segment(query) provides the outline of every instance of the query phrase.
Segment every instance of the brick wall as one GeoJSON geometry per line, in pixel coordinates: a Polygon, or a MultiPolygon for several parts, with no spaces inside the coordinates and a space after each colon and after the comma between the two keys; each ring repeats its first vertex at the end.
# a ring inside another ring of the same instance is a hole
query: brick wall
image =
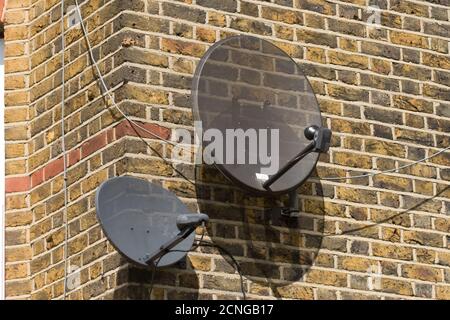
{"type": "MultiPolygon", "coordinates": [[[[69,202],[68,211],[68,264],[80,269],[80,283],[68,290],[69,299],[112,298],[149,299],[148,289],[151,273],[127,263],[106,240],[96,219],[94,197],[97,186],[109,177],[128,174],[158,181],[178,195],[194,209],[208,213],[212,219],[206,231],[210,240],[223,245],[236,255],[245,276],[245,288],[250,298],[349,299],[450,298],[449,177],[450,153],[442,154],[426,162],[392,174],[357,180],[334,182],[319,178],[394,168],[433,154],[450,143],[450,113],[449,2],[445,0],[424,1],[374,0],[334,1],[308,0],[237,1],[229,0],[164,1],[149,0],[86,0],[82,7],[96,58],[117,101],[125,112],[154,132],[169,138],[176,128],[194,129],[189,99],[191,80],[196,64],[211,44],[232,34],[251,34],[273,42],[295,59],[307,75],[317,95],[325,124],[334,131],[332,150],[322,157],[313,176],[299,190],[302,214],[298,220],[268,222],[262,209],[280,199],[267,200],[250,196],[228,182],[213,168],[173,159],[171,147],[142,132],[143,141],[100,93],[100,88],[92,69],[81,30],[75,27],[66,32],[65,112],[69,202]],[[365,23],[373,13],[368,11],[368,4],[377,4],[381,10],[381,26],[375,27],[365,23]],[[192,179],[194,185],[182,179],[175,169],[192,179]]],[[[9,0],[6,15],[6,191],[6,294],[8,298],[43,299],[62,298],[64,285],[64,203],[61,140],[61,49],[60,0],[9,0]]],[[[156,298],[240,298],[239,278],[220,253],[209,247],[190,254],[185,262],[158,271],[152,296],[156,298]]]]}

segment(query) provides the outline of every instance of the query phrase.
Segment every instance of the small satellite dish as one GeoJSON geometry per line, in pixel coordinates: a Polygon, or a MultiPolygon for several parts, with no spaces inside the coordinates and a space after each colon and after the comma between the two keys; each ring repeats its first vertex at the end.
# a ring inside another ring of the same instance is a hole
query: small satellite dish
{"type": "Polygon", "coordinates": [[[268,41],[248,36],[233,36],[214,44],[203,57],[196,70],[192,87],[194,115],[197,121],[201,121],[204,135],[202,140],[204,153],[207,157],[211,150],[210,162],[214,163],[226,176],[246,189],[258,193],[269,194],[286,193],[295,189],[311,174],[319,158],[319,152],[327,152],[330,143],[331,131],[322,127],[322,120],[318,103],[308,80],[294,61],[283,51],[268,41]]]}
{"type": "Polygon", "coordinates": [[[193,231],[202,221],[198,219],[193,220],[192,216],[204,218],[203,214],[191,214],[189,209],[171,192],[157,185],[142,179],[127,176],[113,178],[104,182],[98,189],[96,195],[96,206],[97,216],[103,230],[107,237],[118,251],[135,263],[146,266],[156,262],[158,267],[166,266],[175,263],[184,257],[192,246],[194,239],[193,231]],[[177,251],[171,253],[168,249],[177,251]]]}

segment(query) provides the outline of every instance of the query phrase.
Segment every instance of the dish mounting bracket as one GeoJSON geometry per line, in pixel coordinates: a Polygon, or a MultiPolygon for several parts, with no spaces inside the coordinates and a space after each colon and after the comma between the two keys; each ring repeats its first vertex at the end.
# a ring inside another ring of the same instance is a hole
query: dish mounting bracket
{"type": "Polygon", "coordinates": [[[268,212],[272,215],[279,216],[287,218],[296,218],[298,217],[300,212],[299,205],[299,199],[298,194],[296,189],[295,189],[293,190],[292,190],[288,193],[288,197],[287,206],[267,209],[268,212]]]}

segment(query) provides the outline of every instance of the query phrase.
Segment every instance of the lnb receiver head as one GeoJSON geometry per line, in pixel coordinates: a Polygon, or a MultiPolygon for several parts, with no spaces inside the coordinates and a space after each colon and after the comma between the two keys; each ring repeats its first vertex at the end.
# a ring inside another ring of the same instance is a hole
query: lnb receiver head
{"type": "Polygon", "coordinates": [[[315,125],[314,125],[307,127],[304,131],[305,137],[309,140],[313,140],[314,142],[314,147],[313,151],[315,152],[319,152],[324,153],[328,151],[330,146],[332,133],[330,129],[323,127],[319,127],[315,125]]]}
{"type": "Polygon", "coordinates": [[[209,219],[208,215],[200,213],[201,214],[183,214],[178,216],[176,220],[177,226],[180,231],[181,231],[187,228],[194,228],[201,225],[202,223],[206,223],[210,220],[209,219]]]}

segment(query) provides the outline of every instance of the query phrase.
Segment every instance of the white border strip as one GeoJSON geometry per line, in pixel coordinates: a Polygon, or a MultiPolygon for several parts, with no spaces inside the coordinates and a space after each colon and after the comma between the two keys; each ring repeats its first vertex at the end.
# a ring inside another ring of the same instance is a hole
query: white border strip
{"type": "Polygon", "coordinates": [[[4,40],[0,38],[0,196],[0,258],[0,300],[5,300],[5,160],[5,151],[4,128],[4,67],[4,40]]]}

